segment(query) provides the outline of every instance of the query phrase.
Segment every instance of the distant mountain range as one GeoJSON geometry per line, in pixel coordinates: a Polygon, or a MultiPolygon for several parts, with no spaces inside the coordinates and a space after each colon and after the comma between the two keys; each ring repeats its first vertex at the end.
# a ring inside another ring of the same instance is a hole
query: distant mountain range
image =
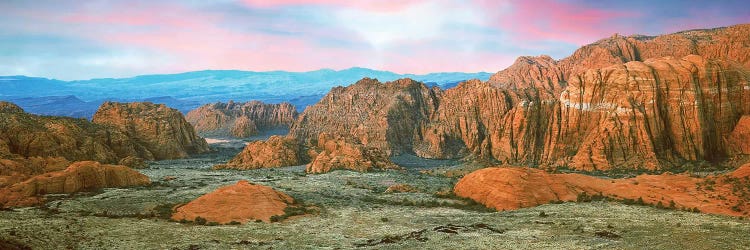
{"type": "Polygon", "coordinates": [[[185,112],[206,103],[231,100],[238,101],[258,100],[271,103],[287,101],[295,105],[300,111],[307,106],[316,102],[333,87],[349,85],[364,77],[376,78],[381,81],[389,81],[401,78],[409,78],[443,88],[450,88],[465,80],[473,79],[488,80],[492,74],[484,72],[474,73],[449,72],[445,73],[433,73],[421,75],[396,73],[356,67],[338,71],[327,69],[305,72],[270,71],[262,72],[231,70],[214,70],[198,71],[173,74],[146,75],[129,78],[110,78],[68,81],[26,76],[0,76],[0,99],[16,103],[30,113],[90,118],[101,103],[107,100],[122,101],[147,101],[162,103],[185,112]]]}

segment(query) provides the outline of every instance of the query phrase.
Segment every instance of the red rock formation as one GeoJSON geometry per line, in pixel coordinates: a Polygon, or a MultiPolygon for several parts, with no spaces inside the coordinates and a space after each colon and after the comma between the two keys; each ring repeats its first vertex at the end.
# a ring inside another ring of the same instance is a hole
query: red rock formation
{"type": "Polygon", "coordinates": [[[194,221],[199,217],[204,219],[208,222],[214,222],[222,224],[226,224],[234,221],[242,223],[251,222],[257,220],[261,220],[269,223],[272,216],[283,215],[286,208],[294,203],[294,199],[283,193],[266,186],[253,184],[243,180],[234,185],[222,187],[212,192],[202,196],[190,202],[183,206],[178,207],[171,218],[178,221],[183,220],[194,221]]]}
{"type": "Polygon", "coordinates": [[[746,165],[727,175],[697,178],[682,174],[643,175],[627,179],[604,179],[578,174],[550,174],[538,169],[524,168],[487,168],[476,171],[462,178],[455,186],[454,193],[459,196],[469,198],[497,210],[514,210],[520,208],[531,207],[556,201],[575,201],[579,194],[600,195],[619,200],[641,200],[645,203],[655,205],[660,204],[667,208],[673,205],[675,209],[691,209],[696,208],[705,213],[720,214],[735,216],[747,216],[750,206],[747,202],[750,198],[750,182],[746,177],[750,171],[750,165],[746,165]]]}
{"type": "Polygon", "coordinates": [[[350,86],[334,88],[319,102],[305,110],[291,128],[290,134],[303,142],[315,141],[321,133],[325,133],[355,139],[367,148],[377,148],[388,154],[412,151],[413,137],[422,120],[426,120],[435,108],[437,103],[436,91],[410,79],[401,79],[393,82],[381,83],[373,79],[365,78],[350,86]]]}
{"type": "Polygon", "coordinates": [[[44,174],[38,175],[22,182],[16,183],[10,186],[0,190],[0,204],[4,207],[30,206],[43,202],[43,194],[72,193],[87,190],[92,190],[102,188],[140,186],[149,184],[150,181],[148,177],[136,171],[124,166],[110,165],[103,165],[97,162],[89,161],[73,163],[64,170],[51,172],[44,174]]]}
{"type": "Polygon", "coordinates": [[[143,146],[138,142],[124,133],[116,129],[93,124],[83,119],[31,115],[14,105],[9,103],[0,102],[0,125],[0,158],[6,158],[10,159],[22,157],[63,157],[71,161],[86,160],[93,160],[106,163],[117,163],[120,159],[130,156],[153,159],[153,155],[143,146]]]}
{"type": "Polygon", "coordinates": [[[53,157],[49,158],[41,157],[31,157],[27,158],[5,159],[0,159],[0,188],[4,188],[23,181],[37,175],[55,171],[62,170],[69,166],[70,162],[64,158],[60,157],[53,157]]]}
{"type": "Polygon", "coordinates": [[[298,114],[294,106],[288,103],[274,104],[267,104],[257,101],[252,101],[244,103],[235,103],[231,101],[226,104],[222,103],[208,104],[191,111],[186,116],[187,120],[193,125],[198,133],[205,136],[231,137],[245,138],[256,134],[260,131],[267,130],[285,128],[289,128],[290,124],[295,120],[298,114]]]}
{"type": "Polygon", "coordinates": [[[397,165],[393,164],[385,153],[376,148],[368,148],[355,139],[338,136],[333,136],[326,133],[321,133],[318,138],[316,147],[322,151],[316,152],[311,163],[307,165],[306,171],[310,173],[325,173],[335,169],[345,169],[366,172],[375,169],[399,169],[397,165]]]}
{"type": "Polygon", "coordinates": [[[296,140],[292,138],[279,136],[271,136],[267,141],[257,141],[250,143],[237,155],[226,164],[217,165],[212,168],[217,169],[249,169],[266,168],[290,166],[301,165],[303,156],[300,149],[300,146],[296,140]]]}
{"type": "Polygon", "coordinates": [[[741,154],[750,155],[750,115],[743,115],[737,123],[732,131],[728,136],[728,150],[735,154],[741,154]]]}
{"type": "Polygon", "coordinates": [[[148,160],[184,158],[191,154],[203,153],[209,151],[206,141],[198,136],[191,125],[187,122],[180,112],[162,104],[158,105],[146,102],[142,103],[127,103],[105,102],[94,115],[92,121],[97,124],[111,126],[123,131],[128,137],[136,139],[154,156],[148,160]]]}
{"type": "Polygon", "coordinates": [[[657,37],[634,36],[624,37],[617,35],[583,47],[567,58],[557,61],[545,56],[519,58],[514,65],[492,76],[488,82],[468,81],[446,91],[431,89],[408,79],[382,84],[374,80],[366,78],[348,87],[336,87],[318,103],[308,108],[292,126],[290,135],[303,145],[312,148],[320,147],[315,141],[322,132],[352,139],[367,148],[379,149],[387,155],[411,153],[427,158],[466,158],[492,163],[599,170],[644,168],[653,170],[678,167],[691,162],[720,162],[735,154],[745,154],[741,144],[738,152],[733,146],[742,143],[742,127],[730,136],[740,118],[750,112],[750,25],[738,25],[726,28],[688,31],[657,37]]]}

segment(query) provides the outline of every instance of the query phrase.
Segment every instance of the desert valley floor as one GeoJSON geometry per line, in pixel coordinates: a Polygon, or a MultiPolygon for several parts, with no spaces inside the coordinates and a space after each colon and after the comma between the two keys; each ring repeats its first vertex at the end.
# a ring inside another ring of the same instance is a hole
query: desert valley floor
{"type": "Polygon", "coordinates": [[[577,249],[741,249],[750,245],[750,221],[730,217],[679,211],[605,201],[552,204],[513,211],[495,212],[462,199],[434,194],[451,190],[458,179],[428,174],[421,170],[444,171],[452,162],[419,161],[415,158],[400,159],[401,164],[407,166],[406,170],[389,170],[364,173],[342,170],[321,174],[305,174],[304,166],[241,171],[233,170],[211,170],[212,165],[225,162],[240,150],[235,143],[211,144],[215,152],[186,159],[151,162],[150,168],[138,170],[151,178],[153,185],[125,189],[113,188],[92,192],[47,197],[51,200],[42,207],[18,208],[0,211],[0,238],[3,244],[20,244],[36,249],[247,249],[307,249],[311,248],[344,249],[356,248],[399,249],[405,248],[438,249],[572,248],[577,249]],[[313,213],[273,223],[248,223],[244,225],[200,225],[169,221],[170,209],[177,204],[188,202],[221,186],[235,184],[239,179],[273,187],[305,203],[313,213]],[[390,185],[408,183],[416,188],[416,192],[393,193],[385,191],[390,185]]]}

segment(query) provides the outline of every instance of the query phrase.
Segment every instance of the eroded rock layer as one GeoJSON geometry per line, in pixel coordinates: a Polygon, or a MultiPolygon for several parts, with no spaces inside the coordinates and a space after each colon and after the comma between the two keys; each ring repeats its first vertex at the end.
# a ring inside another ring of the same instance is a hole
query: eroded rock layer
{"type": "Polygon", "coordinates": [[[276,129],[288,129],[291,124],[296,118],[298,114],[294,106],[288,103],[272,104],[267,104],[257,101],[252,101],[244,103],[237,103],[230,101],[227,103],[220,103],[208,104],[191,111],[186,116],[187,121],[195,127],[196,132],[204,136],[245,138],[256,134],[260,131],[276,129]]]}
{"type": "Polygon", "coordinates": [[[285,208],[295,203],[293,198],[283,193],[266,186],[253,184],[243,180],[233,185],[222,187],[212,192],[202,196],[190,202],[183,206],[178,207],[171,218],[178,221],[184,220],[189,221],[195,221],[203,219],[207,222],[213,222],[223,224],[234,222],[244,223],[259,220],[266,222],[270,222],[272,216],[279,216],[285,214],[285,208]]]}
{"type": "Polygon", "coordinates": [[[145,102],[141,103],[127,103],[105,102],[93,116],[92,123],[114,127],[141,143],[154,157],[149,158],[143,157],[150,160],[183,158],[191,154],[203,153],[209,151],[208,145],[205,140],[197,135],[193,127],[189,124],[178,110],[170,108],[165,105],[145,102]]]}
{"type": "Polygon", "coordinates": [[[454,193],[459,196],[472,199],[491,208],[499,210],[512,210],[560,201],[576,201],[582,193],[589,197],[598,195],[616,200],[626,200],[676,209],[681,209],[716,214],[722,214],[734,216],[747,216],[750,207],[747,203],[750,199],[750,182],[746,176],[750,175],[750,165],[744,165],[729,174],[699,178],[683,174],[678,175],[667,173],[659,175],[641,175],[634,178],[622,179],[606,179],[578,174],[551,174],[538,169],[526,168],[487,168],[476,171],[462,178],[455,186],[454,193]]]}

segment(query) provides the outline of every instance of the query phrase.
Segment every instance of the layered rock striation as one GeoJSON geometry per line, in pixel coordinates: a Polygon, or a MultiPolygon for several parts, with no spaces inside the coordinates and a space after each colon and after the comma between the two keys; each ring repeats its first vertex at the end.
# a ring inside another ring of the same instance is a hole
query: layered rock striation
{"type": "Polygon", "coordinates": [[[227,103],[217,103],[204,105],[187,113],[186,118],[189,123],[193,125],[197,133],[203,136],[246,138],[257,134],[262,131],[278,129],[288,129],[290,125],[294,122],[298,114],[294,106],[289,103],[271,104],[267,104],[257,101],[251,101],[243,103],[237,103],[230,101],[227,103]]]}

